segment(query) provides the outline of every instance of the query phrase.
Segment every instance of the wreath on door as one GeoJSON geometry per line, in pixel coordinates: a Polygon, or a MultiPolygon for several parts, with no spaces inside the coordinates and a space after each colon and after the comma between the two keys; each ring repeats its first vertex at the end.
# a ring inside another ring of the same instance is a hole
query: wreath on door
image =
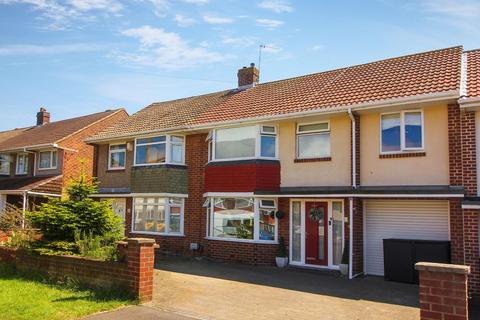
{"type": "Polygon", "coordinates": [[[322,207],[312,207],[309,212],[309,216],[310,220],[315,221],[320,221],[324,219],[324,208],[322,207]]]}

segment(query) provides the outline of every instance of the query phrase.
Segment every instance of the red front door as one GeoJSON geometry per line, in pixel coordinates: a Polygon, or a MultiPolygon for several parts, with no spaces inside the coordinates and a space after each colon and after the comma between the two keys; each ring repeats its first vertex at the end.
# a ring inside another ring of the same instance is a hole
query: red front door
{"type": "Polygon", "coordinates": [[[306,202],[305,207],[305,262],[307,264],[328,265],[328,202],[306,202]]]}

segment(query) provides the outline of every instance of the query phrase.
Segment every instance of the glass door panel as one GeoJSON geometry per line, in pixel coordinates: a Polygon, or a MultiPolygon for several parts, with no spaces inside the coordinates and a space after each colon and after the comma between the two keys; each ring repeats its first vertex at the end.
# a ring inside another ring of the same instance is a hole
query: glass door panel
{"type": "Polygon", "coordinates": [[[343,202],[333,202],[332,205],[332,230],[333,252],[333,265],[338,265],[341,263],[343,247],[343,202]]]}
{"type": "Polygon", "coordinates": [[[292,261],[301,262],[301,240],[302,236],[301,217],[301,202],[296,201],[292,203],[292,261]]]}

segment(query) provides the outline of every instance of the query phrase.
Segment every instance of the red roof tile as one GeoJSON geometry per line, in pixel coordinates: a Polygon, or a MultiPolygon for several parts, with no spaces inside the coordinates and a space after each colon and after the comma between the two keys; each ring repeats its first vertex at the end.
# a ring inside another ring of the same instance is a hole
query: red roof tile
{"type": "Polygon", "coordinates": [[[50,176],[22,177],[18,177],[6,178],[0,179],[0,190],[30,191],[42,192],[47,193],[61,194],[62,176],[50,176]]]}
{"type": "Polygon", "coordinates": [[[467,58],[467,98],[475,98],[480,97],[480,49],[476,49],[478,50],[474,50],[466,52],[467,58]]]}

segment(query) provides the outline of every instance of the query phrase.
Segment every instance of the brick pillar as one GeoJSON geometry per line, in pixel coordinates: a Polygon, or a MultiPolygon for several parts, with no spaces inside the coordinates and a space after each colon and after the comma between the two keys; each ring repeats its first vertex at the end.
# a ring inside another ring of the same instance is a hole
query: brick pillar
{"type": "Polygon", "coordinates": [[[153,290],[153,281],[154,259],[154,250],[157,246],[154,239],[142,238],[129,238],[127,241],[128,245],[127,258],[127,263],[130,274],[130,283],[131,289],[136,297],[142,302],[147,302],[152,300],[153,290]]]}
{"type": "Polygon", "coordinates": [[[463,181],[466,196],[477,196],[477,179],[476,156],[476,112],[463,110],[461,112],[461,125],[462,157],[463,181]]]}
{"type": "Polygon", "coordinates": [[[471,271],[469,278],[469,291],[472,296],[480,297],[480,269],[479,238],[479,219],[480,211],[477,209],[463,209],[464,227],[465,228],[464,237],[465,264],[471,267],[471,271]]]}
{"type": "Polygon", "coordinates": [[[449,154],[449,163],[450,185],[458,186],[462,186],[463,184],[462,178],[463,174],[462,159],[462,146],[461,135],[460,108],[458,104],[448,104],[448,132],[449,154]]]}
{"type": "MultiPolygon", "coordinates": [[[[363,201],[358,198],[353,198],[353,239],[350,240],[350,244],[352,247],[352,265],[353,275],[362,273],[364,272],[363,267],[364,258],[363,255],[363,211],[363,201]]],[[[350,222],[350,226],[352,225],[350,222]]]]}
{"type": "Polygon", "coordinates": [[[461,320],[468,320],[468,276],[471,267],[459,265],[419,262],[414,267],[419,271],[420,287],[420,320],[446,320],[450,319],[461,320]]]}

